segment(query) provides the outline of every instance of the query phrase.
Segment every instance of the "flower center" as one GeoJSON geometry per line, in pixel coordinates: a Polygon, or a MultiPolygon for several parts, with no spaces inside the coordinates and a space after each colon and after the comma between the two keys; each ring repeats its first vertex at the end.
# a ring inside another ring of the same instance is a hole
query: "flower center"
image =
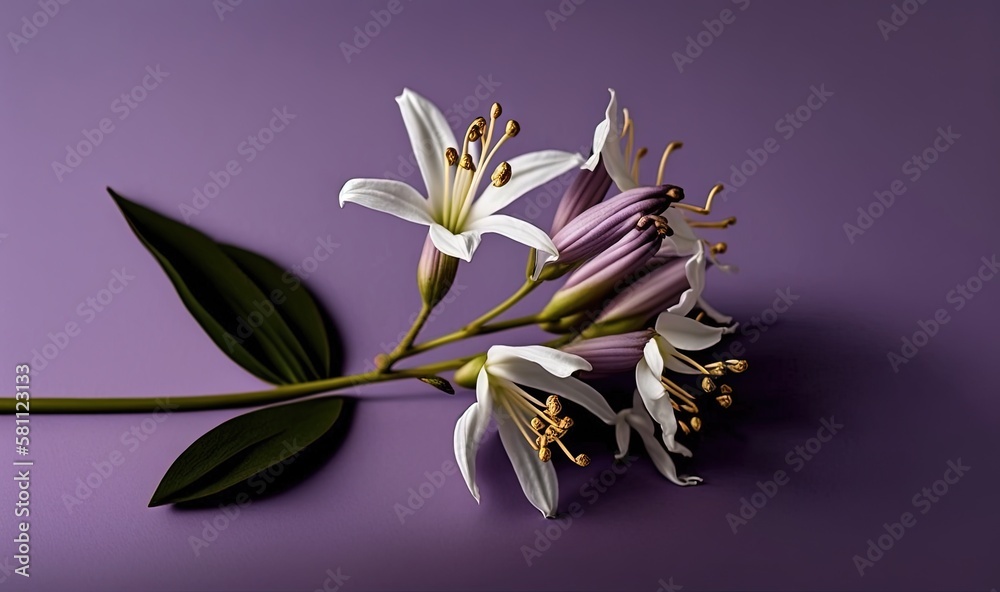
{"type": "Polygon", "coordinates": [[[590,464],[590,459],[586,454],[573,455],[561,440],[573,424],[573,420],[567,416],[559,416],[562,410],[562,405],[558,397],[554,395],[549,396],[543,405],[514,384],[498,389],[500,394],[498,398],[507,414],[518,428],[521,434],[537,454],[541,462],[548,462],[552,457],[551,444],[557,445],[569,459],[579,466],[586,466],[590,464]]]}
{"type": "MultiPolygon", "coordinates": [[[[496,124],[502,112],[500,104],[495,102],[491,108],[489,121],[482,117],[477,117],[468,127],[462,146],[461,153],[455,148],[449,146],[444,153],[445,185],[440,223],[454,233],[460,232],[466,221],[483,174],[496,152],[508,139],[516,136],[521,128],[516,120],[508,120],[505,126],[503,135],[493,144],[493,138],[496,124]],[[470,144],[481,142],[479,161],[475,161],[469,151],[470,144]]],[[[501,187],[510,181],[512,171],[508,162],[503,161],[496,168],[491,177],[492,184],[496,187],[501,187]]]]}
{"type": "MultiPolygon", "coordinates": [[[[748,369],[748,363],[744,360],[731,359],[702,366],[689,357],[679,352],[673,352],[673,356],[695,369],[700,371],[703,376],[700,385],[702,392],[707,393],[719,392],[715,399],[722,408],[728,408],[732,403],[732,395],[733,390],[728,384],[722,384],[717,387],[712,378],[723,376],[728,372],[741,373],[748,369]]],[[[690,387],[682,388],[664,375],[659,380],[667,391],[670,402],[675,411],[682,411],[690,414],[689,422],[690,426],[682,420],[678,420],[678,424],[686,435],[692,430],[699,431],[702,425],[701,419],[698,415],[699,409],[695,398],[699,393],[690,387]]]]}

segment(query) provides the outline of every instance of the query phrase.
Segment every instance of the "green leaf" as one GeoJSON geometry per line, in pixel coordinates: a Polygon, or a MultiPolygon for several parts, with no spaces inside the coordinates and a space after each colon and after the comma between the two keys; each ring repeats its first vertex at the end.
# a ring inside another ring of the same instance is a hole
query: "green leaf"
{"type": "Polygon", "coordinates": [[[261,379],[276,384],[298,383],[330,377],[336,369],[331,362],[334,353],[340,356],[339,348],[333,345],[324,323],[326,317],[315,300],[294,276],[284,274],[278,266],[264,257],[237,247],[218,244],[203,233],[125,198],[109,188],[109,192],[138,238],[155,257],[170,279],[187,308],[213,341],[235,362],[261,379]]]}
{"type": "Polygon", "coordinates": [[[455,391],[450,382],[443,378],[436,376],[419,377],[419,380],[433,387],[450,395],[454,395],[455,391]]]}
{"type": "Polygon", "coordinates": [[[341,415],[343,400],[337,397],[325,397],[261,409],[226,421],[199,438],[176,459],[162,479],[149,503],[149,507],[195,500],[217,494],[242,483],[257,474],[281,463],[289,464],[304,449],[331,430],[341,415]]]}

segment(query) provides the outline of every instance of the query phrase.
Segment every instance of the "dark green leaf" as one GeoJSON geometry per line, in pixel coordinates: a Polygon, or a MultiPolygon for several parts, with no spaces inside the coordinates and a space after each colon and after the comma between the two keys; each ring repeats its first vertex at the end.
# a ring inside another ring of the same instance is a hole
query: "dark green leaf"
{"type": "Polygon", "coordinates": [[[420,377],[419,380],[450,395],[455,395],[455,390],[448,380],[437,376],[420,377]]]}
{"type": "Polygon", "coordinates": [[[213,429],[198,439],[179,456],[167,471],[149,502],[150,507],[194,500],[213,495],[240,484],[251,477],[280,463],[288,464],[306,447],[331,430],[341,414],[344,400],[336,397],[325,397],[261,409],[229,420],[213,429]]]}
{"type": "Polygon", "coordinates": [[[236,247],[220,245],[201,232],[124,198],[109,188],[109,192],[121,210],[133,231],[160,264],[177,290],[184,304],[216,344],[237,364],[262,379],[275,384],[297,383],[330,377],[331,370],[331,344],[323,321],[325,317],[316,302],[294,276],[285,276],[278,266],[257,254],[236,247]]]}

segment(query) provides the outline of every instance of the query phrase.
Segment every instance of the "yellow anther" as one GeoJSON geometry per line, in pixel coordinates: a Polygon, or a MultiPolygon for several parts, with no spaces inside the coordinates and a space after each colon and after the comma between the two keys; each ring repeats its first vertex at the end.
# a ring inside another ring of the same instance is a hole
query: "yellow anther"
{"type": "Polygon", "coordinates": [[[708,393],[713,392],[716,388],[716,386],[709,376],[707,376],[702,379],[701,383],[701,387],[704,392],[708,393]]]}
{"type": "Polygon", "coordinates": [[[512,174],[512,169],[508,162],[504,161],[497,166],[491,178],[493,187],[502,187],[510,181],[512,174]]]}
{"type": "Polygon", "coordinates": [[[530,424],[533,429],[537,431],[543,430],[545,426],[544,422],[537,417],[532,417],[530,424]]]}
{"type": "Polygon", "coordinates": [[[492,119],[497,119],[501,116],[502,112],[502,108],[499,103],[495,102],[491,108],[490,114],[492,119]]]}
{"type": "Polygon", "coordinates": [[[512,119],[507,122],[505,130],[505,134],[510,137],[516,137],[520,131],[520,127],[517,121],[512,119]]]}
{"type": "Polygon", "coordinates": [[[555,415],[559,414],[562,410],[562,406],[558,396],[554,395],[550,395],[546,400],[546,407],[549,415],[555,415]]]}
{"type": "Polygon", "coordinates": [[[742,373],[748,369],[748,364],[746,360],[737,360],[726,360],[725,364],[727,368],[731,371],[735,373],[742,373]]]}
{"type": "Polygon", "coordinates": [[[730,394],[734,391],[733,390],[732,388],[725,384],[723,384],[720,389],[721,394],[730,394]]]}
{"type": "Polygon", "coordinates": [[[710,247],[710,252],[714,255],[724,254],[727,251],[728,247],[727,243],[723,242],[720,242],[715,244],[710,247]]]}
{"type": "Polygon", "coordinates": [[[720,395],[716,397],[716,401],[724,408],[730,407],[733,401],[731,396],[727,394],[723,394],[725,395],[720,395]]]}
{"type": "Polygon", "coordinates": [[[691,427],[696,431],[700,431],[700,430],[702,423],[699,417],[695,416],[691,418],[691,427]]]}
{"type": "Polygon", "coordinates": [[[445,159],[448,166],[453,166],[457,164],[459,156],[457,150],[452,147],[448,147],[445,151],[445,159]]]}
{"type": "Polygon", "coordinates": [[[467,153],[463,155],[459,164],[460,167],[466,170],[475,172],[475,166],[473,162],[472,157],[467,153]]]}
{"type": "Polygon", "coordinates": [[[538,453],[539,460],[543,462],[547,462],[551,460],[552,453],[550,449],[545,447],[541,447],[543,448],[539,448],[538,453]]]}
{"type": "Polygon", "coordinates": [[[591,460],[586,454],[581,454],[575,457],[574,461],[578,466],[585,467],[590,464],[591,460]]]}

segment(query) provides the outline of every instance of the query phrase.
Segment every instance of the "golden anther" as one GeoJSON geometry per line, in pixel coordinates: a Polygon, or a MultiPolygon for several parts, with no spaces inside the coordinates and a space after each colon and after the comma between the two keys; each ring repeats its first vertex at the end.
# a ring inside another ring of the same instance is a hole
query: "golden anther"
{"type": "Polygon", "coordinates": [[[673,409],[678,411],[681,409],[680,408],[676,402],[672,399],[670,399],[670,403],[673,409]]]}
{"type": "Polygon", "coordinates": [[[702,423],[699,417],[696,416],[691,418],[691,427],[696,431],[700,431],[700,430],[702,423]]]}
{"type": "Polygon", "coordinates": [[[559,420],[559,429],[564,432],[574,425],[573,418],[568,417],[564,417],[559,420]]]}
{"type": "Polygon", "coordinates": [[[706,316],[704,312],[705,311],[702,311],[698,313],[695,318],[696,321],[701,322],[704,317],[706,316]]]}
{"type": "Polygon", "coordinates": [[[690,434],[690,430],[687,425],[683,422],[679,420],[678,424],[686,435],[690,434]]]}
{"type": "Polygon", "coordinates": [[[492,105],[490,114],[492,119],[497,119],[501,116],[502,112],[502,106],[496,102],[492,105]]]}
{"type": "Polygon", "coordinates": [[[709,376],[707,376],[702,379],[701,386],[702,390],[707,393],[713,392],[716,388],[716,386],[709,376]]]}
{"type": "Polygon", "coordinates": [[[445,151],[445,159],[448,166],[453,166],[457,164],[459,156],[457,150],[452,147],[448,147],[445,151]]]}
{"type": "Polygon", "coordinates": [[[473,162],[472,157],[467,153],[462,155],[459,165],[460,167],[466,170],[475,172],[475,166],[473,162]]]}
{"type": "Polygon", "coordinates": [[[653,224],[655,227],[657,232],[661,237],[666,236],[672,236],[673,232],[669,225],[668,221],[663,217],[656,215],[645,215],[640,218],[636,224],[637,228],[642,229],[646,228],[649,224],[653,224]]]}
{"type": "Polygon", "coordinates": [[[506,125],[505,134],[510,137],[514,137],[519,134],[520,128],[519,123],[514,119],[508,121],[506,125]]]}
{"type": "Polygon", "coordinates": [[[550,449],[545,447],[541,447],[543,448],[539,448],[538,453],[539,460],[543,462],[547,462],[551,460],[552,453],[550,449]]]}
{"type": "Polygon", "coordinates": [[[689,413],[698,413],[699,409],[695,405],[691,404],[685,404],[681,406],[682,407],[680,408],[689,413]]]}
{"type": "Polygon", "coordinates": [[[549,425],[544,432],[544,436],[548,442],[554,442],[560,438],[564,433],[558,426],[549,425]]]}
{"type": "Polygon", "coordinates": [[[545,427],[545,423],[541,419],[537,417],[533,417],[530,422],[532,428],[537,431],[541,431],[545,427]]]}
{"type": "Polygon", "coordinates": [[[716,401],[724,408],[730,407],[733,401],[731,396],[727,394],[723,395],[716,396],[716,401]]]}
{"type": "Polygon", "coordinates": [[[591,460],[587,455],[583,454],[579,454],[579,455],[575,457],[574,461],[578,466],[585,467],[590,464],[591,460]]]}
{"type": "Polygon", "coordinates": [[[734,360],[726,360],[725,364],[728,369],[733,372],[738,373],[742,373],[748,369],[748,364],[746,360],[734,360]]]}
{"type": "Polygon", "coordinates": [[[727,243],[723,242],[719,242],[711,246],[710,249],[711,254],[716,255],[723,254],[727,251],[728,247],[727,243]]]}
{"type": "Polygon", "coordinates": [[[682,188],[672,185],[668,185],[665,191],[665,196],[675,202],[683,201],[684,197],[684,191],[682,188]]]}
{"type": "Polygon", "coordinates": [[[721,394],[730,394],[734,391],[733,390],[732,388],[725,384],[723,384],[720,389],[721,394]]]}
{"type": "Polygon", "coordinates": [[[547,410],[550,415],[555,415],[559,414],[562,410],[562,406],[558,396],[554,395],[550,395],[546,400],[546,406],[547,410]]]}
{"type": "Polygon", "coordinates": [[[467,134],[467,141],[471,143],[477,141],[482,135],[482,127],[477,123],[483,118],[478,118],[469,126],[467,134]]]}
{"type": "Polygon", "coordinates": [[[508,162],[504,161],[499,164],[491,177],[493,187],[502,187],[511,179],[512,173],[511,167],[508,162]]]}

